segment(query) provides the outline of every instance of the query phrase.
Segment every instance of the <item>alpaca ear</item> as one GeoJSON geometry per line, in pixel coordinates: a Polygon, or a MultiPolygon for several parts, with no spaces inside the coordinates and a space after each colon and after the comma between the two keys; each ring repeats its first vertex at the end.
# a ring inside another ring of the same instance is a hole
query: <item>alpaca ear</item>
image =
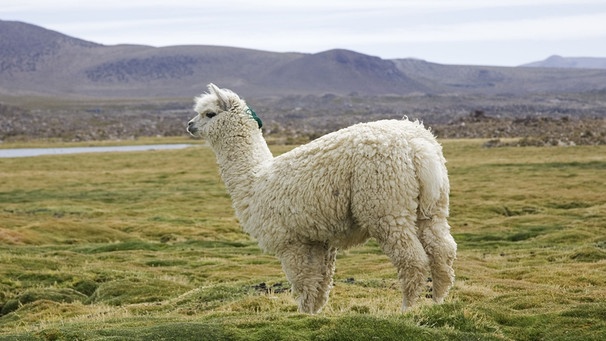
{"type": "Polygon", "coordinates": [[[229,98],[225,92],[221,89],[212,83],[211,82],[208,86],[210,93],[216,95],[216,96],[218,100],[219,107],[223,110],[228,110],[230,106],[230,103],[229,98]]]}

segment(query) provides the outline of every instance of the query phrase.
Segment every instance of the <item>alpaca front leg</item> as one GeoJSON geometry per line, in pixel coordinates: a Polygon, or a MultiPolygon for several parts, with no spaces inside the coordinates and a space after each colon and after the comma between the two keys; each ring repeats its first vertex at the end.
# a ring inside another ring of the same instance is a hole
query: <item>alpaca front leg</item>
{"type": "Polygon", "coordinates": [[[337,253],[337,248],[330,248],[327,250],[319,250],[324,253],[324,262],[320,265],[320,269],[322,269],[322,276],[323,278],[318,287],[319,291],[319,295],[314,306],[314,311],[319,312],[327,302],[329,297],[330,292],[333,286],[333,278],[335,270],[335,265],[337,253]]]}
{"type": "Polygon", "coordinates": [[[328,247],[326,244],[315,243],[311,244],[293,244],[288,245],[287,249],[282,252],[278,255],[281,261],[283,269],[289,281],[292,285],[293,292],[298,302],[300,312],[312,314],[319,312],[327,301],[332,284],[332,277],[334,273],[334,264],[336,256],[336,249],[328,247]]]}

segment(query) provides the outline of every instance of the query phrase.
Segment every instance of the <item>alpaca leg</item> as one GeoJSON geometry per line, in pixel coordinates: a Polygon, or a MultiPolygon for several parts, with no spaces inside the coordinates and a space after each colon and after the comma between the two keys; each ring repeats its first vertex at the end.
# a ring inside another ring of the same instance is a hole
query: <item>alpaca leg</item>
{"type": "Polygon", "coordinates": [[[413,305],[414,305],[424,286],[427,277],[429,260],[415,232],[411,230],[407,230],[397,225],[396,227],[387,233],[380,235],[374,236],[380,244],[383,250],[388,256],[398,271],[398,276],[402,286],[403,298],[402,311],[413,305]]]}
{"type": "Polygon", "coordinates": [[[450,228],[445,218],[437,218],[435,217],[431,219],[419,220],[419,233],[421,241],[430,261],[430,265],[433,284],[433,300],[437,303],[442,303],[448,292],[454,283],[455,277],[453,266],[456,255],[457,245],[450,233],[450,228]]]}
{"type": "Polygon", "coordinates": [[[289,248],[279,254],[283,269],[289,281],[292,285],[293,294],[297,297],[300,312],[313,314],[319,312],[328,300],[329,293],[332,287],[332,277],[334,273],[334,266],[336,254],[336,249],[328,247],[326,244],[320,243],[309,244],[289,245],[289,248]]]}
{"type": "Polygon", "coordinates": [[[319,312],[324,306],[328,301],[328,297],[332,288],[332,278],[335,273],[335,262],[337,258],[337,248],[330,248],[327,250],[318,250],[324,254],[323,262],[319,264],[319,268],[322,272],[322,279],[318,285],[318,294],[313,308],[314,312],[319,312]]]}
{"type": "Polygon", "coordinates": [[[324,306],[327,302],[329,297],[330,292],[333,286],[333,277],[335,270],[335,264],[337,252],[337,248],[330,248],[327,250],[321,250],[324,252],[324,256],[323,263],[319,266],[322,271],[322,279],[318,286],[318,294],[317,299],[314,306],[314,311],[319,312],[324,306]]]}

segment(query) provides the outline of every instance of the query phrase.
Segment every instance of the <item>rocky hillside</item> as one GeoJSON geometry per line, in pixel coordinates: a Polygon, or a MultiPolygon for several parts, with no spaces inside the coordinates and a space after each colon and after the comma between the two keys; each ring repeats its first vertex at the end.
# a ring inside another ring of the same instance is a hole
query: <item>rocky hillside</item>
{"type": "MultiPolygon", "coordinates": [[[[264,122],[264,135],[273,143],[284,143],[295,144],[304,143],[327,133],[355,123],[407,116],[411,119],[420,119],[440,138],[480,138],[491,139],[487,146],[518,145],[559,145],[606,144],[606,107],[599,108],[589,107],[584,109],[573,105],[580,99],[575,97],[556,105],[548,103],[538,103],[533,97],[518,101],[497,101],[477,98],[466,103],[457,102],[458,98],[420,96],[415,98],[387,97],[340,97],[333,95],[322,96],[288,97],[273,100],[250,101],[264,122]],[[477,105],[484,109],[472,109],[477,105]]],[[[35,139],[57,139],[65,141],[126,140],[147,136],[186,136],[185,124],[193,115],[190,101],[182,102],[113,104],[105,106],[81,105],[71,107],[34,110],[0,104],[0,141],[19,141],[35,139]]]]}
{"type": "Polygon", "coordinates": [[[446,125],[437,125],[433,131],[436,135],[443,138],[485,138],[490,139],[485,145],[486,147],[513,146],[562,146],[585,145],[606,145],[606,120],[602,118],[585,118],[581,119],[564,116],[556,118],[542,116],[536,117],[530,116],[518,118],[500,118],[487,116],[483,111],[475,111],[464,117],[456,120],[446,125]]]}

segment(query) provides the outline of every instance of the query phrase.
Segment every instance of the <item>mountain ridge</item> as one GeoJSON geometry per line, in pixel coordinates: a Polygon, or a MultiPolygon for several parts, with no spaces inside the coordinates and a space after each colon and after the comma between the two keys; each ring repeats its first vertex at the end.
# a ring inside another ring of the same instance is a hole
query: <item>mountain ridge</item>
{"type": "Polygon", "coordinates": [[[541,61],[531,62],[520,66],[527,67],[559,68],[595,69],[606,69],[606,58],[594,57],[564,57],[557,55],[553,55],[541,61]]]}
{"type": "Polygon", "coordinates": [[[292,52],[282,53],[232,47],[203,45],[188,45],[161,47],[141,45],[103,45],[72,37],[31,24],[0,20],[0,94],[7,96],[35,95],[75,98],[119,98],[190,97],[204,90],[207,83],[212,82],[252,96],[270,97],[297,94],[323,95],[328,93],[340,95],[355,93],[363,95],[459,94],[499,94],[580,92],[606,90],[606,69],[583,69],[578,61],[574,67],[547,67],[543,64],[530,63],[520,67],[510,67],[437,64],[416,59],[384,59],[348,50],[334,49],[313,54],[292,52]]]}

